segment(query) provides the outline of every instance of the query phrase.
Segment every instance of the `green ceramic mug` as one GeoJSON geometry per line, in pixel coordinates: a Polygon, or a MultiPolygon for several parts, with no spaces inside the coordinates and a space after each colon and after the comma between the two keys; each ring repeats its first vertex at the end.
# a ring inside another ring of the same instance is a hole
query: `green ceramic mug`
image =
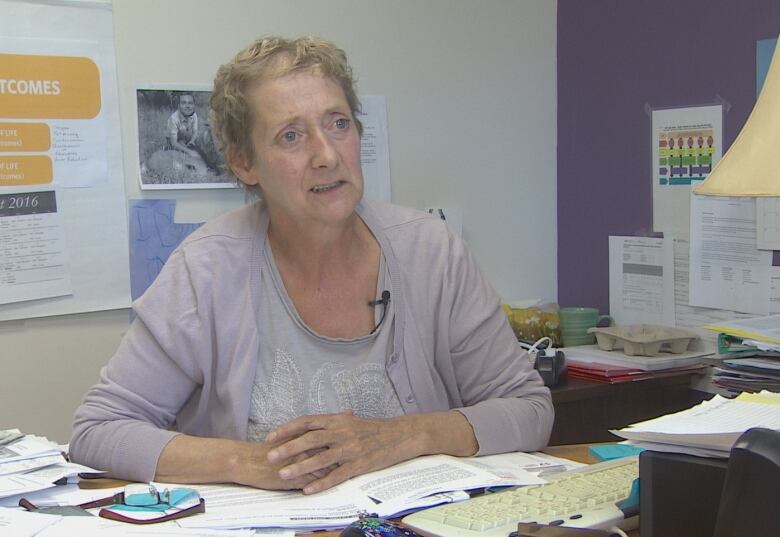
{"type": "Polygon", "coordinates": [[[606,319],[611,327],[614,323],[613,319],[607,315],[599,315],[599,311],[595,308],[579,307],[567,307],[559,309],[559,314],[562,342],[565,347],[580,345],[589,345],[595,343],[595,334],[588,334],[588,329],[596,326],[606,319]]]}

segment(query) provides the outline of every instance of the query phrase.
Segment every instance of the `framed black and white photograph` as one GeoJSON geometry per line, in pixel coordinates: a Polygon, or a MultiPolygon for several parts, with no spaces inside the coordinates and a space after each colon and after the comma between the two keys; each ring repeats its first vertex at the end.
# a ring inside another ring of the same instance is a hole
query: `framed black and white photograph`
{"type": "Polygon", "coordinates": [[[235,180],[228,175],[225,161],[216,144],[212,134],[209,117],[209,101],[211,90],[203,86],[176,86],[149,85],[136,88],[138,128],[139,170],[140,183],[143,190],[168,189],[232,188],[236,186],[235,180]]]}

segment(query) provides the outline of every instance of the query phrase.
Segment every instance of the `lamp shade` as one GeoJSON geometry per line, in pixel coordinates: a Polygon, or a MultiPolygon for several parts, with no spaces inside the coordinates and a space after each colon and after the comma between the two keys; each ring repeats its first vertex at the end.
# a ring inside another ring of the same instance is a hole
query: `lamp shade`
{"type": "Polygon", "coordinates": [[[780,52],[780,39],[779,39],[761,92],[754,107],[743,128],[729,149],[714,168],[705,181],[693,188],[694,193],[699,194],[725,196],[780,196],[780,52]]]}

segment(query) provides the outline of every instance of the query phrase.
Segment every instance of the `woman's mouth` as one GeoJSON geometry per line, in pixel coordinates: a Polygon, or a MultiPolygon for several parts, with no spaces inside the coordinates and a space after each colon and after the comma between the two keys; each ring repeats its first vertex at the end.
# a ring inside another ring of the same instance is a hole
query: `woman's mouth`
{"type": "Polygon", "coordinates": [[[315,193],[320,193],[328,191],[333,189],[341,185],[343,181],[337,181],[332,183],[313,186],[310,190],[315,193]]]}

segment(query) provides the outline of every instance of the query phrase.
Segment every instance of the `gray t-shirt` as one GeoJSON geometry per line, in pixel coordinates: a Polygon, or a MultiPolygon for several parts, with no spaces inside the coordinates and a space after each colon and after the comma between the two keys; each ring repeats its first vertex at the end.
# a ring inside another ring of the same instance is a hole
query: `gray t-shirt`
{"type": "MultiPolygon", "coordinates": [[[[376,306],[375,319],[380,325],[374,333],[355,339],[339,339],[322,336],[310,329],[299,316],[284,286],[273,257],[270,245],[267,241],[264,250],[271,277],[262,279],[262,297],[259,314],[260,347],[254,385],[252,391],[247,436],[249,440],[262,441],[272,429],[297,417],[305,415],[332,413],[351,410],[358,416],[366,418],[390,418],[404,413],[387,373],[385,365],[392,352],[394,325],[394,311],[391,300],[382,321],[383,305],[376,306]]],[[[380,265],[376,296],[380,296],[389,277],[383,256],[380,265]]]]}

